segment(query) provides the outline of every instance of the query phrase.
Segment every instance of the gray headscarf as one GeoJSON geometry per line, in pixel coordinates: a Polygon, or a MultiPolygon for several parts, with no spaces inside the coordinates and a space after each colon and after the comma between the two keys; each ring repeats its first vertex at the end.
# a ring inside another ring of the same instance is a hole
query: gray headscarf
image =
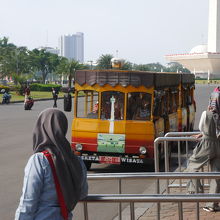
{"type": "Polygon", "coordinates": [[[220,93],[219,91],[215,91],[211,93],[209,104],[209,111],[213,112],[213,114],[216,126],[216,135],[218,139],[220,136],[220,93]]]}
{"type": "Polygon", "coordinates": [[[68,127],[68,122],[66,117],[64,113],[56,109],[46,109],[40,113],[33,131],[33,147],[34,153],[41,152],[47,150],[52,154],[52,158],[55,166],[57,175],[59,180],[64,198],[67,208],[68,212],[73,210],[80,197],[81,192],[82,174],[82,169],[78,157],[73,154],[70,144],[66,138],[66,135],[68,127]]]}

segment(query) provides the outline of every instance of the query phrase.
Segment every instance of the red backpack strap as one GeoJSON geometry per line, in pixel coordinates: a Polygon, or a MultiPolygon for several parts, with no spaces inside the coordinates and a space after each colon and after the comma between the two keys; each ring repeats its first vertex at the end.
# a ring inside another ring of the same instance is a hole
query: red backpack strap
{"type": "Polygon", "coordinates": [[[68,213],[64,198],[63,194],[62,193],[61,187],[57,176],[56,171],[52,157],[50,153],[48,153],[50,152],[46,150],[42,152],[47,159],[48,159],[53,175],[57,195],[61,210],[61,215],[63,216],[64,220],[68,220],[68,213]]]}

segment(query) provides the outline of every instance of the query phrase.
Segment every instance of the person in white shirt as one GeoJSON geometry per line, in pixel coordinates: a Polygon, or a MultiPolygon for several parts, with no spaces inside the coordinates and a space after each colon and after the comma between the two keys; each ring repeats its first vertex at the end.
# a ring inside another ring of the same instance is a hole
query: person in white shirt
{"type": "MultiPolygon", "coordinates": [[[[210,164],[211,172],[220,172],[220,113],[220,92],[214,91],[211,95],[209,104],[207,110],[202,113],[199,124],[199,129],[201,132],[199,135],[195,136],[199,141],[199,142],[194,150],[192,155],[189,159],[189,163],[187,169],[188,172],[198,172],[201,167],[205,165],[208,161],[210,164]]],[[[216,193],[220,193],[220,180],[216,179],[212,179],[210,183],[210,187],[209,194],[216,193]]],[[[209,202],[203,209],[206,211],[211,212],[216,211],[220,211],[220,208],[217,203],[209,202]]],[[[195,193],[196,189],[196,181],[191,179],[188,183],[188,193],[195,193]]],[[[199,181],[197,181],[199,192],[203,192],[203,189],[199,181]]]]}

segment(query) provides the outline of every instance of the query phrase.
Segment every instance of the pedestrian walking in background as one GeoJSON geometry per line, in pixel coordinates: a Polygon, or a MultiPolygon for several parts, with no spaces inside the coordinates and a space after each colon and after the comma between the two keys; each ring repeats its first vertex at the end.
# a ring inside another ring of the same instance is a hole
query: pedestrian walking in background
{"type": "Polygon", "coordinates": [[[34,153],[30,158],[25,168],[25,172],[22,195],[20,199],[20,202],[15,214],[15,220],[50,220],[54,219],[59,220],[68,220],[72,219],[72,211],[79,200],[84,198],[87,196],[88,190],[86,171],[85,165],[81,159],[73,154],[70,144],[66,138],[66,136],[68,125],[67,119],[64,113],[56,109],[47,109],[40,113],[33,131],[33,149],[34,153]]]}
{"type": "MultiPolygon", "coordinates": [[[[189,163],[187,169],[188,172],[198,172],[208,161],[210,164],[211,172],[220,172],[220,92],[214,91],[211,95],[209,105],[207,110],[202,113],[199,124],[199,129],[201,133],[195,137],[199,139],[199,142],[194,150],[192,155],[189,160],[189,163]]],[[[198,181],[194,180],[190,180],[188,183],[188,193],[196,193],[196,181],[198,185],[198,192],[203,192],[203,188],[199,180],[198,181]]],[[[215,179],[217,180],[212,179],[210,183],[210,187],[209,192],[211,194],[220,193],[220,179],[215,179]]],[[[220,211],[220,208],[217,203],[209,202],[203,209],[210,212],[216,211],[220,211]]]]}
{"type": "Polygon", "coordinates": [[[57,107],[58,91],[54,88],[52,88],[52,94],[54,102],[53,106],[54,108],[57,107]]]}
{"type": "Polygon", "coordinates": [[[64,94],[64,111],[71,112],[72,108],[72,101],[71,90],[69,87],[66,94],[64,94]]]}
{"type": "Polygon", "coordinates": [[[24,103],[26,103],[26,100],[27,102],[29,95],[30,97],[30,91],[31,93],[30,88],[29,86],[26,86],[24,90],[25,99],[24,103]]]}

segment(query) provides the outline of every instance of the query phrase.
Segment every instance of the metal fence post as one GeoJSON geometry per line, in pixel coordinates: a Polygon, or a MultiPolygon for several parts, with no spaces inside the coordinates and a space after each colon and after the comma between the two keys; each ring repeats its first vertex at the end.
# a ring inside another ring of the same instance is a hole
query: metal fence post
{"type": "Polygon", "coordinates": [[[157,138],[156,140],[155,138],[154,145],[154,158],[155,172],[159,172],[159,162],[158,147],[158,142],[159,138],[157,138]]]}
{"type": "Polygon", "coordinates": [[[189,157],[189,148],[188,141],[186,141],[186,159],[190,158],[189,157]]]}
{"type": "MultiPolygon", "coordinates": [[[[159,138],[157,138],[154,142],[154,152],[155,172],[159,172],[159,160],[158,149],[158,145],[157,140],[159,140],[159,138]]],[[[156,194],[160,194],[160,192],[159,179],[156,179],[156,194]]],[[[160,220],[160,203],[157,203],[156,210],[157,208],[157,220],[160,220]]]]}
{"type": "MultiPolygon", "coordinates": [[[[122,204],[120,201],[119,206],[119,220],[122,220],[122,204]]],[[[118,181],[119,186],[118,184],[119,188],[119,194],[123,193],[122,192],[121,187],[121,178],[119,178],[119,183],[118,181]]]]}
{"type": "Polygon", "coordinates": [[[134,206],[134,202],[130,202],[130,212],[131,220],[135,220],[135,213],[134,206]]]}
{"type": "MultiPolygon", "coordinates": [[[[180,173],[182,169],[181,168],[181,150],[180,141],[178,141],[178,170],[180,173]]],[[[181,179],[179,181],[180,187],[179,188],[181,193],[182,189],[182,180],[181,179]]]]}
{"type": "Polygon", "coordinates": [[[183,211],[182,202],[179,202],[178,204],[178,208],[179,220],[183,220],[183,211]]]}
{"type": "MultiPolygon", "coordinates": [[[[197,202],[196,205],[196,219],[199,220],[200,219],[199,206],[199,202],[197,202]]],[[[195,184],[196,182],[196,187],[195,185],[196,189],[196,193],[197,195],[199,191],[198,186],[199,188],[198,184],[198,180],[199,181],[201,180],[196,179],[195,184]]]]}
{"type": "Polygon", "coordinates": [[[88,220],[88,209],[87,202],[82,203],[84,204],[84,220],[88,220]]]}
{"type": "MultiPolygon", "coordinates": [[[[164,145],[165,159],[165,172],[169,172],[169,163],[170,159],[169,156],[170,156],[168,151],[170,150],[168,148],[169,146],[167,141],[164,141],[164,145]]],[[[169,179],[167,179],[166,182],[166,191],[168,195],[169,193],[169,186],[168,188],[169,184],[169,179]]]]}

